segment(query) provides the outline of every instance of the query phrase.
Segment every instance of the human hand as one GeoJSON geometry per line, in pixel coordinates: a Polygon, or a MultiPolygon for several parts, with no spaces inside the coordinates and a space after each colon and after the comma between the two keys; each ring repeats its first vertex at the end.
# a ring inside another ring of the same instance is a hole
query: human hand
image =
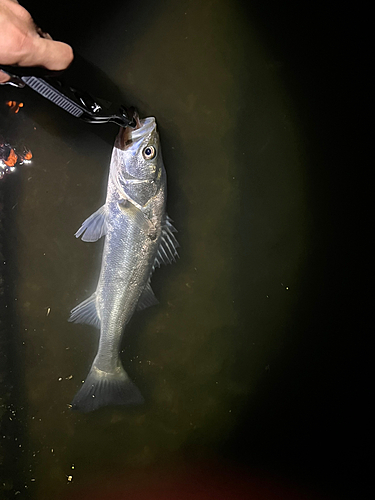
{"type": "MultiPolygon", "coordinates": [[[[17,0],[0,0],[0,64],[8,65],[29,66],[43,66],[50,70],[62,70],[69,66],[73,59],[73,49],[68,45],[61,42],[53,41],[50,35],[42,32],[34,23],[31,16],[25,8],[18,4],[17,0]]],[[[6,82],[11,78],[5,73],[0,70],[0,83],[6,82]]]]}

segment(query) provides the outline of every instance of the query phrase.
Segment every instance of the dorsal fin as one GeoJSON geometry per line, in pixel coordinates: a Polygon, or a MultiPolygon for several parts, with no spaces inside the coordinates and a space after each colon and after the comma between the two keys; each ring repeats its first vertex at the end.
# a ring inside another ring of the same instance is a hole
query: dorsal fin
{"type": "Polygon", "coordinates": [[[156,305],[159,303],[154,294],[151,288],[150,282],[149,280],[144,290],[141,295],[137,305],[137,310],[140,310],[139,311],[151,306],[156,305]]]}
{"type": "Polygon", "coordinates": [[[176,261],[179,256],[177,250],[179,244],[174,234],[177,230],[175,228],[172,224],[172,220],[167,216],[162,226],[162,232],[161,236],[160,245],[154,263],[153,270],[158,267],[163,263],[165,264],[169,264],[176,261]]]}

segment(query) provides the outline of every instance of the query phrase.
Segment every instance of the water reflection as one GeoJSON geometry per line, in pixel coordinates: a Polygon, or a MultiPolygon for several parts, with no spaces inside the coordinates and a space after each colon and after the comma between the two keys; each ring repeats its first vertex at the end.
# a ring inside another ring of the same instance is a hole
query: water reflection
{"type": "MultiPolygon", "coordinates": [[[[29,93],[17,133],[26,136],[33,152],[33,165],[18,174],[12,194],[17,205],[12,214],[12,242],[16,249],[12,280],[25,377],[20,381],[28,411],[22,423],[29,435],[24,481],[31,499],[65,498],[92,485],[109,485],[116,474],[128,482],[136,469],[137,482],[147,481],[147,467],[163,464],[166,468],[215,457],[243,417],[242,410],[272,368],[272,360],[283,342],[295,306],[306,238],[304,182],[290,104],[278,78],[278,67],[264,55],[251,25],[244,23],[239,5],[223,1],[204,3],[194,1],[178,4],[167,1],[157,7],[148,4],[150,22],[145,26],[144,11],[120,9],[108,24],[100,25],[94,37],[78,47],[85,57],[101,67],[143,115],[157,116],[169,188],[168,211],[179,232],[180,262],[154,272],[153,287],[161,305],[133,316],[123,343],[122,363],[147,400],[145,406],[136,409],[106,408],[85,416],[71,411],[67,407],[89,369],[99,336],[90,326],[68,324],[69,309],[94,290],[98,275],[102,243],[85,244],[72,237],[82,221],[103,203],[111,147],[94,133],[92,126],[80,123],[29,93]]],[[[1,89],[5,101],[15,90],[1,89]]]]}

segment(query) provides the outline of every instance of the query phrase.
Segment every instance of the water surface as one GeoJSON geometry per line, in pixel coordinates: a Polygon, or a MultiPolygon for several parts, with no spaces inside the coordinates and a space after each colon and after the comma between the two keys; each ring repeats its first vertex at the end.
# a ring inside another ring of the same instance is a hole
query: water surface
{"type": "MultiPolygon", "coordinates": [[[[121,356],[125,368],[145,396],[146,404],[136,409],[105,408],[86,416],[69,410],[69,403],[89,370],[98,343],[98,332],[90,326],[67,323],[70,309],[93,292],[99,272],[102,243],[87,244],[72,236],[83,220],[103,204],[111,149],[107,136],[116,137],[116,127],[109,125],[105,133],[78,121],[26,90],[1,88],[2,102],[13,97],[26,103],[18,116],[1,107],[1,126],[12,139],[27,142],[33,153],[33,162],[2,181],[7,217],[7,246],[11,271],[7,276],[16,367],[16,385],[8,399],[21,413],[20,449],[13,447],[11,452],[19,457],[16,483],[8,482],[6,495],[43,500],[54,498],[84,498],[85,492],[99,495],[100,487],[109,494],[113,485],[123,494],[154,483],[163,472],[175,477],[183,471],[226,468],[231,441],[244,426],[251,440],[258,444],[258,432],[267,432],[253,414],[260,415],[259,407],[267,408],[267,383],[280,375],[273,371],[274,362],[287,351],[295,349],[294,338],[303,333],[293,329],[309,250],[310,227],[304,155],[295,121],[294,103],[281,77],[283,62],[275,60],[264,48],[253,19],[247,15],[239,3],[220,0],[212,2],[164,2],[120,7],[75,47],[89,60],[100,68],[122,92],[128,104],[136,105],[141,115],[157,117],[168,178],[168,212],[177,227],[181,258],[177,264],[156,270],[152,283],[160,305],[135,315],[126,331],[121,356]]],[[[264,456],[259,462],[250,454],[256,465],[263,468],[264,456]]],[[[245,464],[242,449],[236,459],[245,464]]]]}

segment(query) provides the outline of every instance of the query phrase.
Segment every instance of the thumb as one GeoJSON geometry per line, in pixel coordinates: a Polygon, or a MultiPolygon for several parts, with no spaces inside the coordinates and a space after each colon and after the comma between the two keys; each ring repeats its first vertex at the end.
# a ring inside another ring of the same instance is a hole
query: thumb
{"type": "Polygon", "coordinates": [[[31,39],[32,48],[27,52],[19,63],[20,66],[43,66],[50,70],[54,70],[57,71],[66,69],[72,61],[74,56],[72,48],[66,43],[55,41],[49,38],[44,38],[37,36],[31,39]]]}

